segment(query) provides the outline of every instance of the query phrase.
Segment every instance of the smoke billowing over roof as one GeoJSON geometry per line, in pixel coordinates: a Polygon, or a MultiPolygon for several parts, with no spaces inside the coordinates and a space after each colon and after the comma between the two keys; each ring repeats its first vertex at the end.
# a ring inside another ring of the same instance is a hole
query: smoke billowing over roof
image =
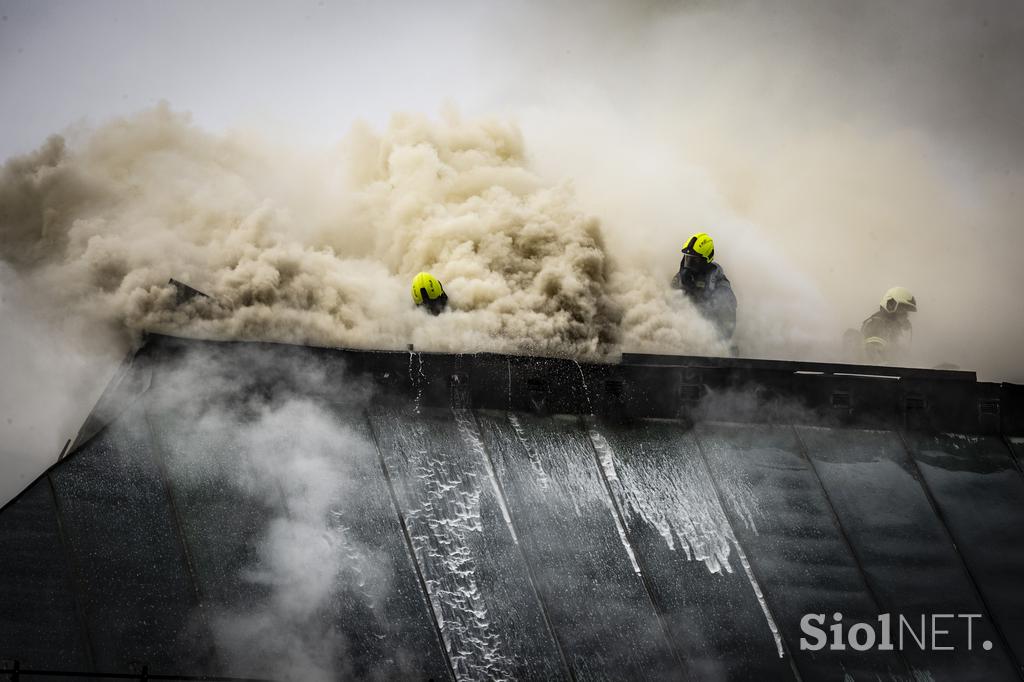
{"type": "Polygon", "coordinates": [[[54,452],[82,417],[117,356],[143,328],[199,336],[361,347],[502,351],[593,358],[612,358],[620,351],[719,354],[727,350],[688,303],[668,288],[682,242],[694,231],[708,230],[740,300],[737,343],[745,356],[836,360],[844,328],[857,327],[894,283],[910,288],[919,300],[911,365],[954,363],[992,379],[1020,380],[1024,318],[1019,311],[1024,122],[1020,9],[1015,3],[789,3],[785,6],[607,3],[474,7],[451,3],[425,7],[333,5],[124,7],[119,5],[11,5],[0,23],[0,82],[13,96],[0,147],[0,296],[6,416],[3,452],[54,452]],[[451,297],[451,313],[432,319],[411,307],[408,280],[421,269],[439,276],[451,297]],[[178,306],[170,277],[211,294],[178,306]]]}

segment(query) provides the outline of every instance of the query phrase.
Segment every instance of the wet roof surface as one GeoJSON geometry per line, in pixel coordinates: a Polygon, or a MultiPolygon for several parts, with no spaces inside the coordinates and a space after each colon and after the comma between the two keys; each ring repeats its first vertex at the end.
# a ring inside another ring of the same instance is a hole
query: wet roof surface
{"type": "Polygon", "coordinates": [[[127,672],[148,664],[150,673],[208,674],[299,679],[844,679],[1019,680],[1024,653],[1024,495],[1019,437],[1000,433],[975,405],[1004,389],[957,376],[908,377],[926,408],[969,404],[971,429],[907,429],[908,411],[879,422],[879,410],[858,412],[860,395],[905,398],[909,389],[830,378],[796,402],[771,372],[813,380],[795,368],[628,361],[614,367],[522,358],[351,353],[257,344],[215,344],[159,338],[141,351],[100,402],[72,452],[0,512],[0,657],[31,668],[127,672]],[[939,644],[956,646],[954,651],[923,651],[908,639],[904,651],[801,650],[802,617],[840,612],[847,627],[892,612],[917,628],[933,614],[978,614],[942,620],[939,644]],[[753,372],[774,399],[735,379],[737,371],[753,372]]]}

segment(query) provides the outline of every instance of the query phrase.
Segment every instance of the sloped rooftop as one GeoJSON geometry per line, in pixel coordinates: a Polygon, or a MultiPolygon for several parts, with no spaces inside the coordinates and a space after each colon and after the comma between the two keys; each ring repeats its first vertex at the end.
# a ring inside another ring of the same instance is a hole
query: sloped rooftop
{"type": "Polygon", "coordinates": [[[307,679],[859,679],[1020,680],[1024,658],[1024,401],[1017,385],[978,383],[972,373],[726,359],[625,355],[617,365],[544,358],[353,351],[251,343],[218,343],[152,335],[106,391],[67,455],[0,511],[0,659],[18,660],[22,668],[165,673],[307,679]],[[950,619],[941,624],[954,651],[802,651],[800,618],[813,613],[843,613],[844,623],[877,622],[878,613],[900,614],[919,626],[921,614],[980,614],[976,620],[950,619]]]}

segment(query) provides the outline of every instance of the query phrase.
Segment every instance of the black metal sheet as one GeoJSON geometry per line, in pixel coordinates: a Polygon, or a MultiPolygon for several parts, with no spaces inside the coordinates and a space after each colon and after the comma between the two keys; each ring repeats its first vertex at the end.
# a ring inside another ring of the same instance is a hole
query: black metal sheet
{"type": "Polygon", "coordinates": [[[1019,470],[1024,471],[1024,437],[1014,436],[1006,438],[1012,451],[1019,470]]]}
{"type": "Polygon", "coordinates": [[[210,660],[209,633],[197,609],[197,600],[174,521],[165,484],[154,458],[141,405],[135,405],[51,473],[63,526],[77,569],[86,619],[95,652],[95,664],[98,670],[124,672],[148,663],[151,673],[170,669],[183,675],[206,671],[210,660]]]}
{"type": "Polygon", "coordinates": [[[337,453],[344,464],[342,483],[332,510],[337,525],[344,528],[354,562],[350,568],[345,590],[339,595],[333,614],[337,629],[353,639],[351,653],[355,659],[346,676],[356,679],[450,679],[451,671],[429,611],[427,597],[423,592],[401,526],[399,514],[392,501],[370,427],[362,413],[357,416],[350,409],[336,408],[339,420],[351,433],[337,453]],[[352,580],[353,572],[365,572],[364,580],[352,580]]]}
{"type": "Polygon", "coordinates": [[[149,411],[148,416],[168,477],[169,484],[190,554],[191,562],[205,607],[215,610],[266,599],[267,587],[242,577],[245,567],[258,561],[258,540],[272,517],[272,510],[265,498],[245,489],[238,473],[250,467],[247,453],[238,433],[223,422],[204,422],[181,410],[159,409],[149,411]]]}
{"type": "MultiPolygon", "coordinates": [[[[772,396],[787,396],[814,408],[800,419],[841,415],[863,427],[876,423],[988,433],[1000,429],[1006,438],[981,439],[951,436],[918,442],[912,451],[926,498],[937,510],[980,601],[991,611],[1000,642],[1021,661],[1023,483],[1016,389],[931,371],[899,372],[901,381],[842,376],[850,367],[814,366],[829,376],[807,376],[804,364],[684,359],[663,364],[580,365],[569,359],[350,351],[255,343],[225,343],[153,337],[135,357],[125,378],[145,379],[127,391],[114,381],[108,394],[150,402],[175,365],[199,349],[201,369],[172,400],[176,417],[164,439],[169,478],[156,465],[137,405],[119,398],[115,411],[100,403],[82,433],[100,435],[54,468],[51,480],[59,492],[69,578],[81,605],[77,624],[67,621],[73,601],[34,599],[56,629],[76,626],[93,637],[98,669],[148,664],[151,671],[219,672],[210,650],[214,620],[249,611],[254,626],[267,605],[292,612],[288,596],[273,579],[273,565],[291,560],[312,584],[333,576],[337,583],[309,618],[324,636],[323,644],[340,676],[441,677],[451,675],[386,478],[363,415],[343,428],[336,448],[339,484],[308,542],[348,552],[337,576],[319,562],[263,550],[262,539],[272,528],[301,530],[303,493],[242,489],[237,476],[198,461],[175,461],[182,453],[220,458],[224,467],[251,462],[234,434],[206,445],[181,446],[211,390],[232,393],[225,405],[246,420],[298,400],[316,410],[363,390],[351,380],[355,371],[376,383],[380,403],[517,409],[530,412],[596,414],[620,418],[706,413],[716,419],[773,423],[772,396]],[[725,401],[708,400],[726,387],[733,391],[725,401]],[[735,395],[751,410],[728,408],[735,395]]],[[[677,591],[677,586],[736,581],[740,573],[710,575],[702,560],[683,561],[658,531],[658,522],[638,521],[627,495],[615,496],[637,453],[616,464],[623,477],[603,475],[595,443],[575,420],[516,418],[521,430],[494,414],[483,456],[447,416],[440,434],[427,433],[425,450],[438,442],[475,465],[493,455],[498,485],[480,488],[481,520],[499,530],[478,540],[488,561],[478,565],[483,593],[503,594],[517,614],[490,609],[506,651],[562,643],[567,667],[577,678],[683,675],[778,677],[745,666],[778,662],[741,650],[757,631],[748,593],[740,589],[677,591]],[[550,617],[541,628],[531,607],[550,617]]],[[[802,610],[843,611],[847,621],[891,607],[924,609],[933,591],[966,608],[971,606],[913,486],[902,472],[889,473],[892,434],[814,448],[811,470],[792,430],[712,425],[699,444],[730,527],[752,568],[747,586],[760,585],[805,679],[907,673],[889,655],[799,653],[795,633],[802,610]],[[853,474],[845,460],[877,445],[869,475],[853,474]],[[923,562],[936,586],[913,584],[923,562]]],[[[23,580],[32,555],[61,563],[45,534],[9,540],[0,525],[0,542],[17,544],[16,557],[0,557],[0,568],[23,580]]],[[[686,503],[702,496],[686,447],[678,463],[664,459],[665,479],[682,483],[686,503]]],[[[551,659],[547,649],[515,670],[530,677],[551,659]]],[[[33,489],[3,510],[3,523],[36,494],[33,489]]],[[[275,657],[276,650],[253,647],[244,653],[259,662],[275,657]]],[[[40,570],[33,594],[57,575],[40,570]]],[[[16,600],[0,605],[0,615],[20,611],[16,600]]],[[[342,423],[352,417],[349,403],[335,413],[342,423]]],[[[457,502],[462,490],[457,487],[441,491],[457,502]]],[[[957,668],[926,667],[933,677],[957,668]]],[[[269,675],[252,667],[225,672],[269,675]]],[[[660,493],[656,483],[646,482],[644,494],[660,493]]],[[[623,434],[622,451],[637,446],[623,434]]],[[[282,641],[294,634],[268,629],[282,641]]]]}
{"type": "Polygon", "coordinates": [[[802,456],[797,438],[791,427],[704,423],[694,429],[736,533],[746,552],[803,680],[838,679],[845,673],[858,680],[909,674],[900,655],[875,652],[833,651],[827,646],[817,651],[800,649],[801,620],[807,614],[824,614],[826,629],[837,612],[849,623],[875,619],[879,612],[853,556],[834,521],[831,508],[808,461],[802,456]]]}
{"type": "Polygon", "coordinates": [[[245,473],[253,468],[242,436],[244,425],[226,420],[207,404],[203,408],[208,420],[185,402],[170,402],[162,395],[153,401],[147,415],[166,473],[176,512],[189,553],[189,558],[199,595],[212,626],[212,642],[219,653],[213,672],[232,675],[254,675],[267,672],[261,665],[261,652],[239,657],[232,654],[227,632],[241,613],[265,603],[271,598],[271,587],[263,581],[253,580],[251,567],[258,566],[260,542],[275,512],[260,490],[245,485],[245,473]]]}
{"type": "Polygon", "coordinates": [[[1021,588],[1024,575],[1024,481],[1002,439],[994,436],[974,436],[955,434],[908,437],[908,444],[939,510],[997,626],[1003,633],[1019,668],[1024,658],[1024,592],[1021,588]]]}
{"type": "Polygon", "coordinates": [[[548,626],[513,528],[505,513],[472,413],[423,410],[418,414],[381,408],[371,412],[371,422],[390,477],[451,663],[457,679],[566,679],[558,646],[548,626]]]}
{"type": "Polygon", "coordinates": [[[648,420],[625,426],[591,425],[590,434],[611,489],[624,516],[626,531],[655,599],[667,622],[672,642],[681,653],[688,677],[695,679],[742,679],[779,680],[795,678],[784,652],[774,619],[759,594],[760,590],[725,513],[694,438],[674,422],[648,420]]]}
{"type": "Polygon", "coordinates": [[[12,504],[6,508],[0,520],[0,659],[19,660],[23,668],[88,670],[90,666],[86,634],[80,626],[73,587],[73,575],[61,542],[49,480],[44,477],[35,482],[12,504]]]}
{"type": "Polygon", "coordinates": [[[899,435],[894,432],[797,427],[797,431],[826,491],[844,531],[883,612],[906,617],[919,634],[922,615],[929,627],[932,614],[954,614],[962,617],[939,619],[940,628],[949,632],[937,640],[940,646],[955,648],[951,651],[931,649],[929,636],[925,652],[906,632],[904,655],[915,671],[930,674],[934,680],[995,680],[1018,679],[1011,663],[942,522],[935,514],[899,435]],[[993,642],[993,649],[986,651],[981,644],[985,641],[993,642]]]}
{"type": "Polygon", "coordinates": [[[515,527],[558,638],[576,679],[663,679],[683,676],[680,659],[675,655],[637,569],[637,565],[600,474],[592,444],[576,418],[560,417],[543,418],[495,413],[477,413],[484,444],[491,456],[515,527]]]}
{"type": "Polygon", "coordinates": [[[149,416],[165,456],[169,480],[225,671],[231,675],[266,676],[293,665],[308,665],[310,677],[397,679],[447,678],[447,665],[425,607],[370,434],[360,411],[310,401],[280,405],[245,416],[231,406],[230,395],[224,392],[194,411],[164,395],[149,416]],[[294,583],[308,573],[308,590],[294,583]],[[305,566],[287,566],[290,561],[303,561],[305,566]],[[289,662],[297,652],[305,661],[289,662]]]}

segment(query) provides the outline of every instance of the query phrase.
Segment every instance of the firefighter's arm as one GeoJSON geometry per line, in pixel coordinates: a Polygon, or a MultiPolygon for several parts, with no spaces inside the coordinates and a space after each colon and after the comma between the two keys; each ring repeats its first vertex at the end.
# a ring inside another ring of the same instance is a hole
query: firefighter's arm
{"type": "Polygon", "coordinates": [[[724,278],[716,287],[713,293],[710,313],[723,337],[727,339],[732,337],[736,324],[737,300],[730,283],[724,278]]]}

